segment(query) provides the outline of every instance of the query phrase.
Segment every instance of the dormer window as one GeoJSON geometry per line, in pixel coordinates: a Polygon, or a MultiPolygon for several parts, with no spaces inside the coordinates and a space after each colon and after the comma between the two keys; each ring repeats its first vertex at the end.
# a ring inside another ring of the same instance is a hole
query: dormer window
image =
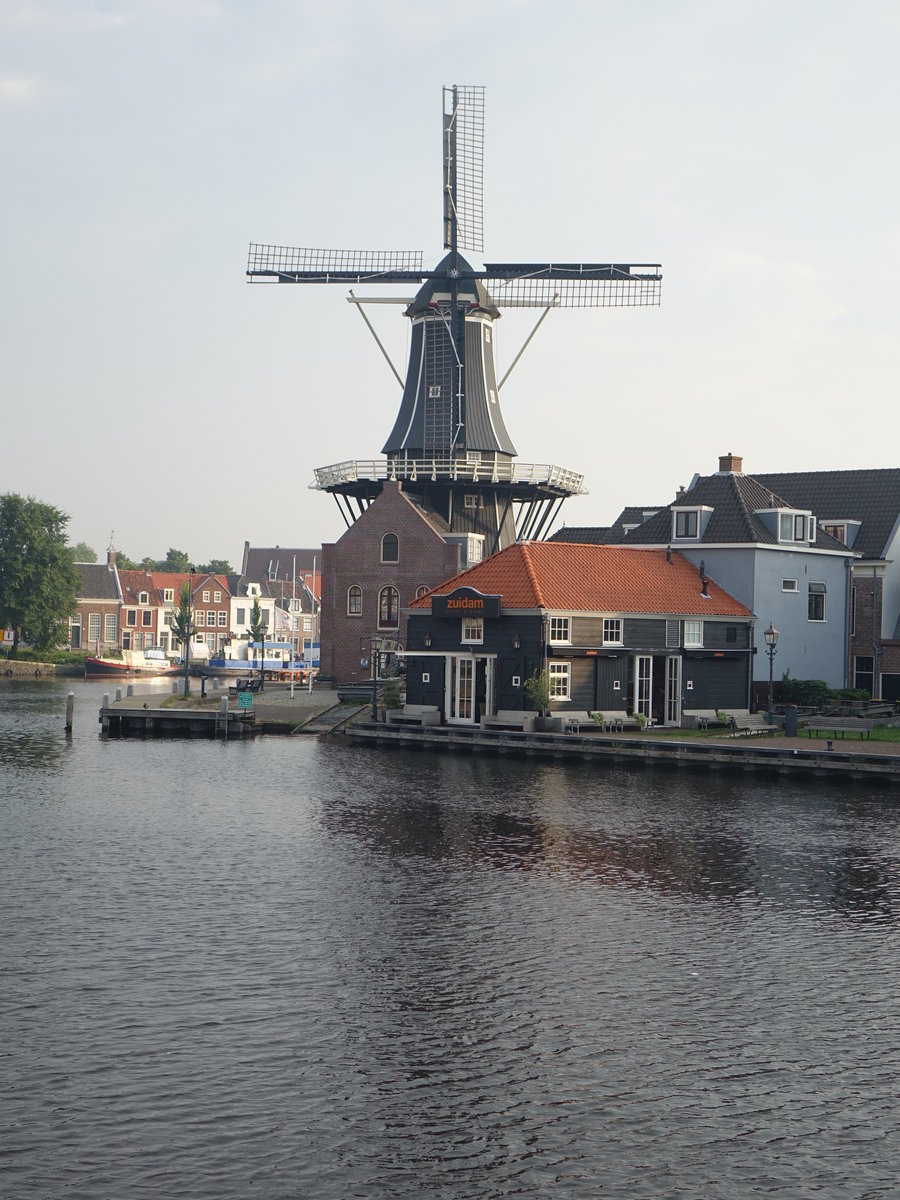
{"type": "Polygon", "coordinates": [[[140,592],[138,595],[138,603],[141,605],[145,605],[149,604],[149,594],[146,592],[140,592]]]}
{"type": "Polygon", "coordinates": [[[675,539],[697,539],[699,530],[699,512],[695,509],[689,510],[674,510],[674,527],[673,534],[675,539]]]}
{"type": "Polygon", "coordinates": [[[815,542],[816,536],[816,518],[808,513],[780,511],[778,515],[778,540],[782,543],[808,543],[815,542]]]}

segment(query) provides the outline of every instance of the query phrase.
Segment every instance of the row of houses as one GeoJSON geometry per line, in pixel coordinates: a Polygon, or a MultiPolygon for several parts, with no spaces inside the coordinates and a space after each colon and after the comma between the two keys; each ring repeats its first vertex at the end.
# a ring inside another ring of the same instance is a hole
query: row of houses
{"type": "Polygon", "coordinates": [[[192,647],[193,657],[215,657],[230,639],[249,638],[253,607],[257,598],[267,635],[276,641],[292,642],[297,657],[303,657],[303,648],[318,640],[316,615],[318,576],[314,566],[316,553],[303,551],[298,576],[295,551],[290,562],[283,562],[276,550],[252,550],[246,543],[241,573],[165,572],[118,568],[115,548],[109,547],[106,563],[76,563],[79,585],[75,609],[69,620],[69,647],[100,655],[115,650],[144,650],[157,645],[174,657],[184,651],[173,629],[173,617],[179,606],[182,584],[189,584],[195,629],[192,647]]]}
{"type": "Polygon", "coordinates": [[[339,539],[322,550],[322,672],[341,683],[361,682],[375,670],[374,648],[399,654],[406,665],[408,698],[437,704],[446,720],[473,721],[497,708],[524,707],[523,682],[538,664],[548,665],[555,705],[637,711],[664,723],[675,723],[686,708],[764,707],[771,675],[822,679],[833,688],[857,687],[889,700],[900,699],[900,470],[745,475],[741,458],[729,452],[710,475],[698,475],[669,504],[626,507],[611,527],[562,528],[547,542],[519,543],[485,559],[394,481],[386,481],[380,493],[339,539]],[[777,629],[778,642],[771,657],[763,633],[777,629]]]}

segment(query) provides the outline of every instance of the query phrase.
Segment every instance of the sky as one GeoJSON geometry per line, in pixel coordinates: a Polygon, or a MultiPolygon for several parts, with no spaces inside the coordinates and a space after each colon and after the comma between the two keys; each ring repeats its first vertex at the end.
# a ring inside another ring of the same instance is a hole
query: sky
{"type": "MultiPolygon", "coordinates": [[[[243,545],[314,546],[337,539],[345,527],[334,498],[310,488],[316,466],[378,457],[399,408],[400,389],[342,286],[248,286],[245,271],[250,241],[325,248],[422,250],[427,265],[441,258],[441,85],[485,85],[485,259],[663,263],[661,307],[552,311],[501,392],[504,417],[522,462],[551,463],[583,473],[588,494],[565,503],[559,524],[609,524],[625,505],[661,505],[728,451],[743,456],[745,472],[896,467],[900,229],[896,127],[900,96],[900,5],[862,0],[557,1],[497,0],[455,8],[413,0],[257,0],[0,0],[0,251],[0,391],[4,421],[0,491],[33,495],[68,512],[70,541],[160,559],[174,546],[198,563],[222,557],[239,566],[243,545]]],[[[367,309],[401,374],[405,372],[409,322],[395,305],[367,309]]],[[[501,378],[537,315],[504,310],[496,341],[501,378]]]]}

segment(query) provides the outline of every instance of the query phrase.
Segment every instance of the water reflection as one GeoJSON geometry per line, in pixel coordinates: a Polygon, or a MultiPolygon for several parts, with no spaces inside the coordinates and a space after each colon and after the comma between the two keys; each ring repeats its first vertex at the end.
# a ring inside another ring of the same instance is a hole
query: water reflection
{"type": "MultiPolygon", "coordinates": [[[[744,810],[744,788],[734,787],[730,808],[723,808],[719,791],[712,807],[701,786],[647,772],[612,774],[604,784],[595,777],[575,781],[576,803],[561,782],[573,783],[572,775],[557,767],[543,777],[551,791],[542,796],[540,778],[511,780],[508,765],[500,796],[494,788],[479,795],[468,786],[463,802],[450,790],[446,801],[435,800],[430,765],[415,779],[416,756],[404,765],[403,791],[327,799],[322,813],[325,828],[360,839],[373,850],[392,859],[415,858],[487,867],[495,871],[564,876],[599,886],[746,906],[772,903],[793,908],[800,915],[830,911],[851,920],[896,923],[900,898],[900,857],[877,844],[847,846],[832,838],[805,843],[801,829],[787,836],[768,806],[744,810]],[[626,815],[621,812],[621,791],[634,789],[636,779],[643,785],[626,815]],[[585,804],[583,782],[591,784],[590,802],[585,804]]],[[[824,820],[830,810],[816,790],[800,783],[795,798],[808,821],[805,805],[813,801],[824,820]]],[[[878,831],[897,825],[893,808],[880,804],[878,831]]],[[[852,823],[855,799],[830,796],[829,803],[845,807],[852,823]]],[[[755,799],[766,790],[753,784],[755,799]]]]}

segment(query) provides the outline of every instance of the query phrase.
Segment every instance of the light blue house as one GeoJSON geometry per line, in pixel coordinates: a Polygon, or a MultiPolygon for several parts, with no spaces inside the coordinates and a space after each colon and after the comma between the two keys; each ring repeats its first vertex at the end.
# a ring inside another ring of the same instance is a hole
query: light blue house
{"type": "Polygon", "coordinates": [[[730,454],[720,458],[718,473],[697,477],[666,507],[627,508],[610,529],[565,528],[557,532],[552,540],[585,541],[676,549],[697,567],[699,576],[713,580],[756,614],[753,678],[757,699],[761,701],[769,681],[769,663],[763,633],[771,624],[779,631],[773,677],[779,681],[786,670],[796,679],[821,679],[836,689],[847,686],[847,645],[853,551],[819,526],[816,513],[789,503],[754,478],[742,473],[742,459],[730,454]]]}

